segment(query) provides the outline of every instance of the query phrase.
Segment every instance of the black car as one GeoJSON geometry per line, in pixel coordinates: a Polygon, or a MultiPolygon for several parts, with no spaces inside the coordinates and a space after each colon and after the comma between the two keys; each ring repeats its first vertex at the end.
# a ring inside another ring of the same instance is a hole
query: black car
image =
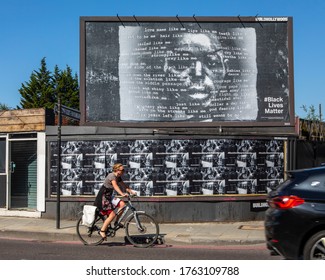
{"type": "Polygon", "coordinates": [[[269,206],[265,216],[265,232],[267,244],[267,248],[274,254],[279,254],[288,259],[325,259],[325,166],[315,168],[296,170],[287,172],[288,179],[278,186],[268,194],[268,202],[269,206]]]}

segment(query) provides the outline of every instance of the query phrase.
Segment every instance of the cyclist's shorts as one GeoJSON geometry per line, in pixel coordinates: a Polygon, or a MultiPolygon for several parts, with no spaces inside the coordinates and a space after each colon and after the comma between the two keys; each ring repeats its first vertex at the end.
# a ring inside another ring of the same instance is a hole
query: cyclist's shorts
{"type": "Polygon", "coordinates": [[[109,216],[109,214],[113,211],[115,210],[110,209],[108,210],[102,210],[101,209],[100,214],[104,216],[109,216]]]}

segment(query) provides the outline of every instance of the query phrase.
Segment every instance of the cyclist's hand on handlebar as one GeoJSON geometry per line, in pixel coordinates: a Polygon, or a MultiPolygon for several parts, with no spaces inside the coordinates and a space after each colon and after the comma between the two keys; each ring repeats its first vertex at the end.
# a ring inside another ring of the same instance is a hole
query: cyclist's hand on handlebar
{"type": "Polygon", "coordinates": [[[128,197],[131,198],[137,196],[137,193],[133,191],[132,192],[128,192],[128,197]]]}

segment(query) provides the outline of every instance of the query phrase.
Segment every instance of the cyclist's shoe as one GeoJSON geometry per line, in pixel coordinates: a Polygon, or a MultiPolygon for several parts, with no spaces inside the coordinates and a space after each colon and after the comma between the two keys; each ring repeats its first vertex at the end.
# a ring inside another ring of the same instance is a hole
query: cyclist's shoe
{"type": "Polygon", "coordinates": [[[101,231],[99,233],[103,240],[107,240],[106,231],[99,230],[101,231]]]}

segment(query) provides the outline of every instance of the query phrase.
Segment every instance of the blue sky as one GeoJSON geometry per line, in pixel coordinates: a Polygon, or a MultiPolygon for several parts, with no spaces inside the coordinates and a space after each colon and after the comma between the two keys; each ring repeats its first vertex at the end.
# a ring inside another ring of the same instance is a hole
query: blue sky
{"type": "Polygon", "coordinates": [[[307,106],[314,105],[317,109],[321,103],[324,116],[325,108],[325,90],[322,85],[325,80],[325,76],[323,68],[325,64],[325,25],[324,21],[325,13],[325,0],[319,0],[199,0],[74,0],[0,0],[0,16],[1,20],[0,37],[0,102],[14,108],[19,105],[20,99],[19,89],[23,83],[28,82],[32,72],[40,67],[41,58],[46,57],[48,69],[52,72],[56,64],[63,70],[68,64],[79,77],[79,20],[81,16],[145,16],[213,16],[293,16],[293,21],[295,114],[303,118],[307,114],[300,108],[303,104],[307,106]]]}

